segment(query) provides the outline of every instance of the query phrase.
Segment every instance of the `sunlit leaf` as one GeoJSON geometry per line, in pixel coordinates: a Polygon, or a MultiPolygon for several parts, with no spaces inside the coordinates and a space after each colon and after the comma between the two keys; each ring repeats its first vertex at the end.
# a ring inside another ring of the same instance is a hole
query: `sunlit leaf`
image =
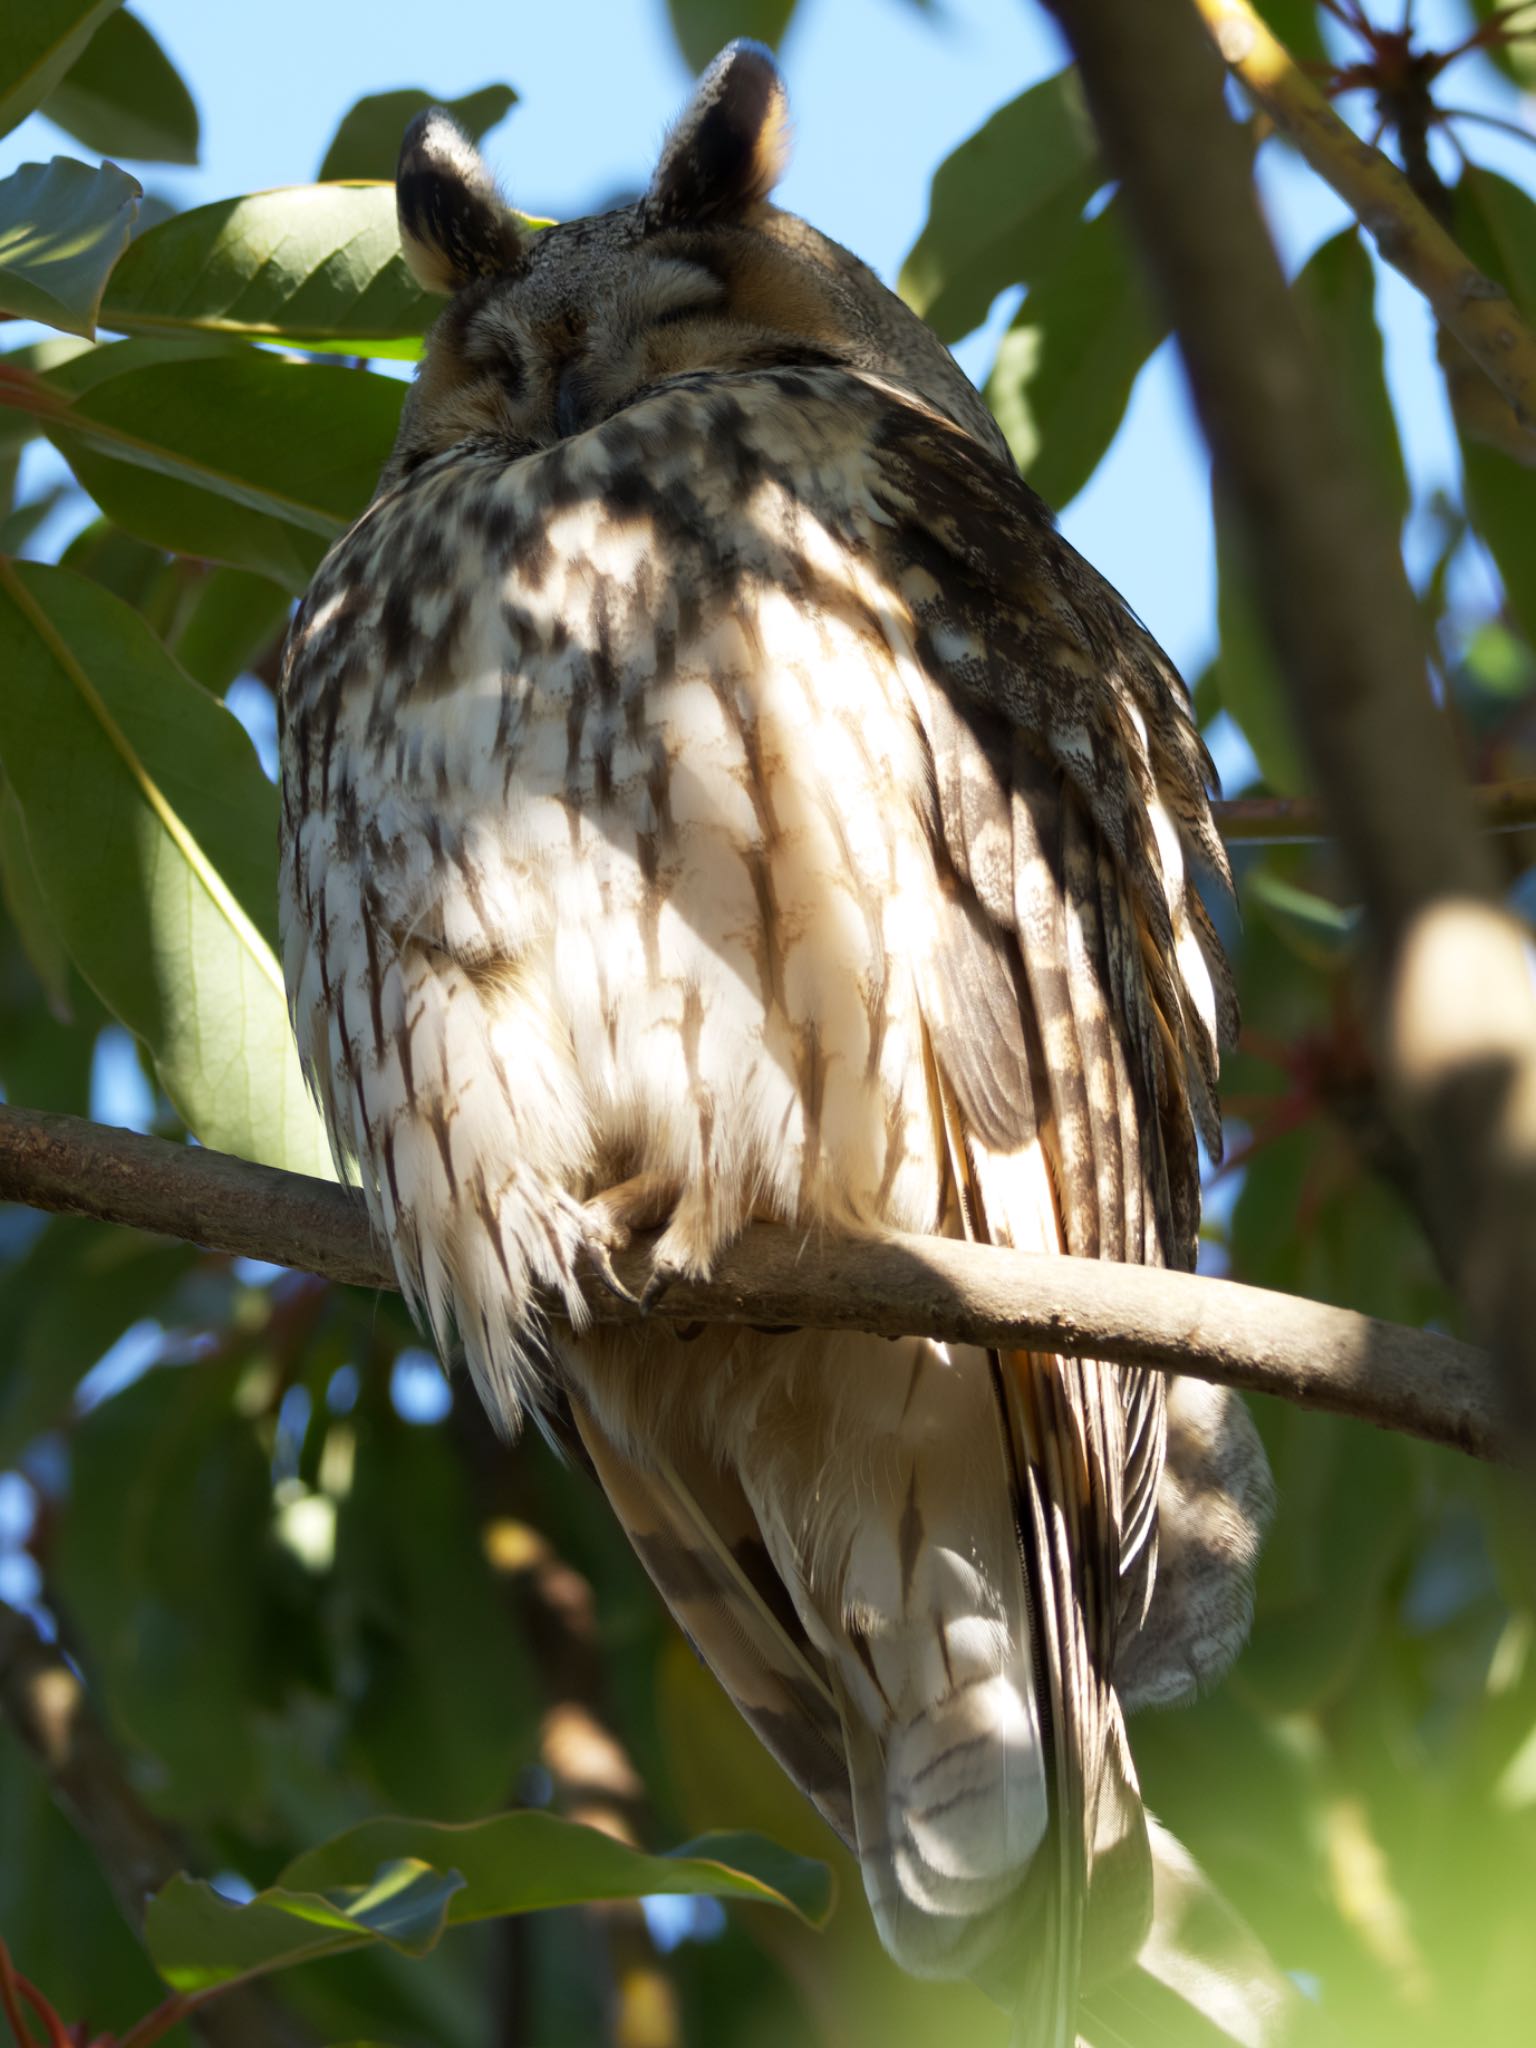
{"type": "Polygon", "coordinates": [[[1062,508],[1090,477],[1118,429],[1139,370],[1162,337],[1163,324],[1152,311],[1114,202],[1061,244],[1055,259],[1030,287],[1023,306],[1002,342],[984,393],[1023,472],[1050,505],[1062,508]]]}
{"type": "Polygon", "coordinates": [[[102,312],[105,323],[127,333],[211,332],[260,338],[376,356],[419,354],[420,338],[445,303],[417,286],[400,255],[393,184],[319,184],[276,190],[194,208],[146,231],[130,246],[112,277],[102,312]]]}
{"type": "Polygon", "coordinates": [[[212,1146],[299,1171],[330,1174],[329,1151],[298,1071],[275,951],[276,798],[239,723],[176,667],[136,613],[93,583],[62,569],[18,562],[0,566],[0,648],[8,684],[0,699],[0,756],[22,806],[38,877],[72,958],[109,1006],[150,1049],[167,1093],[194,1132],[212,1146]]]}
{"type": "Polygon", "coordinates": [[[539,1812],[520,1810],[462,1826],[396,1819],[370,1820],[298,1858],[281,1873],[284,1886],[315,1889],[362,1882],[383,1863],[408,1856],[462,1873],[466,1884],[449,1906],[451,1924],[598,1899],[634,1898],[654,1893],[702,1894],[785,1907],[813,1925],[829,1910],[827,1868],[751,1833],[706,1834],[664,1855],[645,1854],[600,1831],[539,1812]]]}
{"type": "Polygon", "coordinates": [[[457,98],[445,98],[414,87],[363,96],[344,116],[317,172],[318,181],[355,180],[393,180],[404,130],[417,113],[432,106],[444,108],[476,143],[503,119],[518,98],[514,90],[505,84],[491,84],[457,98]]]}
{"type": "Polygon", "coordinates": [[[901,270],[900,294],[947,341],[955,341],[981,323],[999,291],[1041,278],[1079,230],[1082,210],[1104,178],[1093,130],[1075,71],[1064,71],[1038,84],[1003,107],[939,166],[933,178],[928,220],[901,270]]]}
{"type": "Polygon", "coordinates": [[[46,116],[98,154],[189,165],[198,161],[199,117],[190,93],[149,29],[125,8],[107,18],[41,107],[46,116]]]}
{"type": "Polygon", "coordinates": [[[691,70],[701,73],[726,44],[737,37],[749,37],[776,49],[795,11],[796,0],[667,0],[667,12],[676,42],[691,70]]]}
{"type": "Polygon", "coordinates": [[[1495,64],[1523,89],[1530,90],[1536,82],[1536,27],[1530,10],[1513,5],[1511,0],[1467,0],[1470,11],[1479,28],[1487,32],[1483,46],[1495,64]],[[1506,30],[1503,36],[1493,32],[1501,27],[1506,30]]]}
{"type": "Polygon", "coordinates": [[[128,241],[142,191],[137,181],[110,163],[93,168],[62,156],[45,165],[26,164],[0,183],[0,310],[86,337],[94,334],[107,277],[128,241]]]}
{"type": "Polygon", "coordinates": [[[0,135],[10,130],[43,101],[76,60],[100,25],[111,15],[121,0],[15,0],[6,9],[0,48],[0,135]]]}
{"type": "Polygon", "coordinates": [[[167,1981],[180,1990],[203,1989],[379,1941],[412,1954],[431,1948],[447,1925],[566,1905],[668,1892],[699,1894],[774,1904],[814,1921],[826,1913],[826,1871],[755,1837],[705,1837],[670,1856],[645,1855],[598,1831],[539,1813],[519,1811],[460,1828],[398,1819],[366,1823],[290,1864],[279,1882],[243,1906],[230,1905],[208,1886],[178,1877],[152,1901],[145,1926],[149,1951],[167,1981]]]}

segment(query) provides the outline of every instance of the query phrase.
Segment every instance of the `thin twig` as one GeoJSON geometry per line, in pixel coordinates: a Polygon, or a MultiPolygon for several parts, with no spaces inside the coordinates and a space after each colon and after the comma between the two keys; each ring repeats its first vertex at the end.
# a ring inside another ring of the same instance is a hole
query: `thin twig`
{"type": "MultiPolygon", "coordinates": [[[[1050,0],[1077,58],[1087,97],[1156,288],[1176,329],[1223,498],[1243,548],[1318,787],[1364,908],[1374,1027],[1386,1093],[1418,1152],[1420,1186],[1476,1327],[1500,1356],[1536,1436],[1536,1009],[1525,933],[1501,903],[1486,843],[1479,839],[1445,724],[1428,688],[1426,631],[1398,551],[1395,529],[1283,276],[1255,198],[1245,137],[1228,113],[1201,19],[1252,26],[1233,47],[1294,113],[1293,68],[1242,7],[1210,0],[1050,0]]],[[[1400,179],[1350,135],[1348,160],[1371,194],[1408,204],[1400,179]]],[[[1414,232],[1439,233],[1418,209],[1414,232]]]]}
{"type": "MultiPolygon", "coordinates": [[[[43,1640],[28,1617],[0,1602],[0,1714],[45,1777],[53,1797],[87,1845],[134,1933],[141,1934],[146,1901],[187,1863],[178,1840],[139,1800],[111,1739],[93,1711],[80,1679],[56,1647],[43,1640]]],[[[198,2035],[216,2048],[298,2048],[294,2026],[259,1986],[231,1986],[197,2021],[198,2035]]]]}
{"type": "MultiPolygon", "coordinates": [[[[1480,271],[1416,196],[1403,175],[1390,160],[1355,134],[1272,34],[1248,0],[1193,0],[1221,54],[1253,96],[1317,172],[1342,197],[1375,240],[1384,260],[1402,273],[1427,299],[1440,322],[1458,337],[1527,428],[1536,428],[1536,335],[1523,323],[1504,289],[1480,271]]],[[[1167,0],[1155,7],[1142,2],[1142,11],[1150,17],[1168,13],[1167,0]]],[[[1057,7],[1063,18],[1082,9],[1057,7]]]]}
{"type": "MultiPolygon", "coordinates": [[[[1496,1459],[1508,1456],[1508,1431],[1486,1356],[1455,1340],[1258,1288],[1186,1274],[1072,1258],[1049,1258],[943,1239],[900,1236],[832,1240],[759,1223],[723,1255],[710,1282],[676,1281],[651,1313],[662,1319],[853,1329],[1113,1359],[1257,1390],[1496,1459]]],[[[283,1263],[370,1288],[395,1288],[396,1277],[356,1194],[340,1186],[60,1115],[0,1106],[0,1198],[181,1237],[223,1251],[283,1263]]],[[[593,1278],[586,1299],[594,1321],[633,1322],[639,1313],[593,1278]]],[[[636,1246],[614,1257],[620,1278],[638,1293],[648,1276],[649,1253],[636,1246]]]]}
{"type": "MultiPolygon", "coordinates": [[[[1312,843],[1332,837],[1325,807],[1313,798],[1232,798],[1214,803],[1212,809],[1219,832],[1228,843],[1312,843]]],[[[1474,786],[1469,792],[1480,829],[1489,832],[1509,832],[1536,827],[1536,778],[1474,786]]]]}

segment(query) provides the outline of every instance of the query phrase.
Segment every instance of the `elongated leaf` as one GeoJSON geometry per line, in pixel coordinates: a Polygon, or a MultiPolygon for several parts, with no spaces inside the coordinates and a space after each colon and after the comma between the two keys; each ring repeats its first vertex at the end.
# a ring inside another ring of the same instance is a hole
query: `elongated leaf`
{"type": "Polygon", "coordinates": [[[364,96],[344,116],[316,174],[321,182],[359,179],[393,181],[404,130],[415,115],[427,107],[440,106],[477,142],[503,119],[518,98],[513,88],[501,83],[486,86],[455,99],[440,97],[417,87],[364,96]]]}
{"type": "MultiPolygon", "coordinates": [[[[1351,227],[1322,245],[1304,267],[1293,287],[1326,355],[1339,404],[1375,474],[1382,502],[1399,521],[1407,513],[1408,488],[1394,414],[1385,382],[1381,334],[1374,317],[1374,271],[1356,230],[1351,227]]],[[[1229,537],[1233,527],[1218,499],[1215,518],[1219,577],[1218,617],[1221,645],[1214,678],[1221,703],[1235,718],[1258,759],[1268,785],[1279,793],[1295,793],[1306,787],[1306,770],[1292,726],[1284,685],[1252,595],[1246,569],[1229,537]]]]}
{"type": "Polygon", "coordinates": [[[110,163],[94,168],[60,156],[46,165],[27,164],[0,183],[0,310],[89,338],[94,334],[107,277],[128,241],[142,191],[137,181],[110,163]]]}
{"type": "Polygon", "coordinates": [[[287,592],[268,579],[242,570],[221,567],[213,569],[199,587],[169,639],[170,650],[188,674],[219,695],[260,656],[282,630],[292,602],[287,592]]]}
{"type": "Polygon", "coordinates": [[[7,783],[0,792],[0,892],[16,933],[46,995],[51,1013],[62,1023],[70,1022],[68,958],[41,890],[26,837],[25,820],[14,791],[7,783]]]}
{"type": "Polygon", "coordinates": [[[101,317],[124,333],[211,332],[293,342],[306,347],[335,347],[360,355],[416,356],[420,338],[444,304],[415,284],[400,254],[393,184],[290,187],[199,207],[148,230],[127,250],[112,277],[101,317]]]}
{"type": "Polygon", "coordinates": [[[22,807],[37,875],[70,955],[107,1004],[150,1049],[168,1096],[203,1142],[275,1165],[317,1174],[330,1173],[328,1146],[299,1074],[275,952],[276,798],[239,723],[174,665],[137,613],[89,581],[62,569],[15,561],[0,565],[0,755],[22,807]]]}
{"type": "Polygon", "coordinates": [[[189,165],[198,161],[199,119],[190,93],[149,29],[133,14],[123,8],[107,18],[43,104],[42,111],[58,125],[99,154],[189,165]]]}
{"type": "Polygon", "coordinates": [[[729,40],[745,35],[776,49],[795,11],[796,0],[667,0],[667,13],[677,45],[693,72],[701,72],[729,40]]]}
{"type": "Polygon", "coordinates": [[[985,393],[1023,473],[1052,506],[1063,507],[1087,481],[1116,434],[1139,370],[1162,338],[1163,324],[1151,309],[1114,201],[1091,221],[1080,225],[1029,292],[1017,318],[1002,341],[985,393]]]}
{"type": "Polygon", "coordinates": [[[947,341],[955,341],[981,323],[996,295],[1010,285],[1034,282],[1044,275],[1077,231],[1085,204],[1105,177],[1075,71],[1064,71],[1034,86],[998,111],[939,167],[933,179],[928,220],[903,267],[898,285],[903,298],[947,341]]]}
{"type": "Polygon", "coordinates": [[[1536,199],[1522,187],[1475,164],[1466,168],[1453,193],[1457,238],[1475,262],[1508,289],[1520,314],[1527,322],[1536,322],[1536,199]]]}
{"type": "Polygon", "coordinates": [[[147,1935],[151,1954],[169,1983],[182,1992],[208,1989],[377,1942],[414,1956],[429,1952],[445,1929],[449,1902],[464,1881],[457,1874],[404,1860],[381,1867],[370,1885],[323,1893],[275,1886],[237,1907],[210,1886],[175,1877],[151,1905],[147,1935]]]}
{"type": "Polygon", "coordinates": [[[104,512],[129,531],[174,552],[250,569],[297,593],[305,587],[326,548],[364,508],[394,438],[404,388],[393,380],[338,366],[282,362],[254,351],[238,350],[183,362],[147,364],[105,376],[101,359],[68,365],[54,389],[60,404],[44,421],[47,431],[104,512]],[[65,397],[65,380],[83,375],[98,378],[76,396],[65,397]]]}
{"type": "Polygon", "coordinates": [[[120,4],[120,0],[17,0],[4,11],[4,35],[0,39],[0,134],[7,132],[43,101],[76,60],[98,28],[120,4]]]}
{"type": "Polygon", "coordinates": [[[449,1906],[451,1923],[601,1899],[632,1898],[656,1893],[703,1894],[769,1903],[789,1908],[811,1924],[820,1924],[831,1906],[826,1867],[750,1833],[708,1834],[663,1855],[647,1855],[599,1831],[540,1812],[520,1811],[461,1826],[388,1818],[369,1821],[300,1856],[281,1873],[283,1886],[308,1889],[360,1883],[384,1862],[411,1857],[462,1873],[466,1885],[449,1906]]]}
{"type": "Polygon", "coordinates": [[[200,1990],[379,1941],[417,1955],[432,1947],[447,1925],[566,1905],[663,1893],[700,1894],[777,1904],[818,1925],[830,1908],[826,1867],[792,1855],[759,1837],[737,1834],[703,1837],[668,1856],[645,1855],[593,1829],[536,1812],[517,1812],[461,1827],[405,1820],[370,1821],[294,1861],[274,1887],[235,1907],[206,1885],[177,1877],[152,1901],[146,1921],[146,1945],[163,1976],[180,1991],[200,1990]]]}
{"type": "Polygon", "coordinates": [[[1494,39],[1486,46],[1491,59],[1515,82],[1528,91],[1536,81],[1536,28],[1529,10],[1513,9],[1510,0],[1468,0],[1471,13],[1480,26],[1492,26],[1507,18],[1509,25],[1508,40],[1494,39]]]}

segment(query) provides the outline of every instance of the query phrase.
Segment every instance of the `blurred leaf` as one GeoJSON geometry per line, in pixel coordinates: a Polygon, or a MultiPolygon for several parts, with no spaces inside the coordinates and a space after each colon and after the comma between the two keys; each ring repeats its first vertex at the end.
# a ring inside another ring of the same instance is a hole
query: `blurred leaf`
{"type": "Polygon", "coordinates": [[[62,1024],[70,1021],[69,960],[39,885],[26,837],[25,819],[14,791],[7,783],[0,794],[0,883],[7,912],[55,1016],[62,1024]]]}
{"type": "Polygon", "coordinates": [[[1536,472],[1464,433],[1460,438],[1466,500],[1477,535],[1492,554],[1502,580],[1508,607],[1529,643],[1536,645],[1536,472]]]}
{"type": "Polygon", "coordinates": [[[329,365],[285,363],[249,349],[181,361],[153,362],[112,375],[99,359],[86,367],[97,380],[71,399],[62,396],[61,379],[82,369],[73,363],[50,386],[61,393],[57,408],[44,419],[47,431],[101,509],[126,530],[174,552],[252,570],[298,594],[306,587],[327,547],[365,507],[393,441],[405,388],[391,379],[329,365]]]}
{"type": "Polygon", "coordinates": [[[429,107],[442,107],[476,143],[505,117],[518,98],[511,86],[493,83],[455,99],[442,98],[417,87],[362,96],[343,118],[316,174],[319,182],[342,180],[394,180],[404,129],[418,113],[429,107]]]}
{"type": "Polygon", "coordinates": [[[1299,60],[1322,61],[1327,55],[1319,23],[1317,0],[1254,0],[1255,9],[1290,54],[1299,60]]]}
{"type": "Polygon", "coordinates": [[[0,182],[0,310],[86,337],[94,334],[108,274],[128,242],[142,190],[137,181],[109,163],[95,168],[58,156],[46,165],[26,164],[0,182]]]}
{"type": "Polygon", "coordinates": [[[461,1464],[445,1431],[405,1425],[382,1405],[359,1442],[355,1481],[337,1513],[335,1578],[343,1660],[350,1671],[348,1749],[387,1804],[459,1821],[503,1804],[519,1767],[535,1756],[541,1697],[527,1649],[520,1639],[486,1558],[461,1464]]]}
{"type": "Polygon", "coordinates": [[[210,332],[292,342],[310,348],[336,348],[357,355],[414,357],[420,353],[420,338],[445,303],[417,286],[400,253],[393,184],[295,186],[198,207],[151,228],[134,241],[113,273],[101,315],[106,323],[128,333],[210,332]]]}
{"type": "Polygon", "coordinates": [[[1511,0],[1467,0],[1472,16],[1480,27],[1493,25],[1503,17],[1512,15],[1509,41],[1491,40],[1484,46],[1493,62],[1518,85],[1529,91],[1536,83],[1536,35],[1527,10],[1511,9],[1511,0]]]}
{"type": "Polygon", "coordinates": [[[999,110],[939,166],[933,177],[928,220],[902,268],[898,287],[904,299],[944,340],[954,342],[980,324],[1001,289],[1042,278],[1080,231],[1082,211],[1105,177],[1075,71],[1067,70],[1039,83],[999,110]]]}
{"type": "MultiPolygon", "coordinates": [[[[0,1928],[18,1970],[41,1987],[62,2012],[90,2014],[93,2029],[125,2030],[158,2002],[164,1993],[92,1856],[50,1796],[49,1787],[4,1720],[0,1721],[0,1928]]],[[[186,2041],[184,2029],[167,2038],[166,2048],[186,2041]]]]}
{"type": "Polygon", "coordinates": [[[1410,493],[1393,409],[1385,378],[1382,334],[1375,317],[1375,274],[1359,230],[1351,227],[1322,244],[1305,265],[1294,285],[1326,360],[1332,385],[1358,445],[1368,462],[1388,510],[1399,525],[1408,513],[1410,493]]]}
{"type": "Polygon", "coordinates": [[[666,0],[668,15],[675,40],[687,64],[696,74],[702,72],[727,43],[739,37],[752,38],[776,50],[794,14],[797,0],[666,0]]]}
{"type": "MultiPolygon", "coordinates": [[[[1536,646],[1536,471],[1492,446],[1473,431],[1470,422],[1460,427],[1465,497],[1475,531],[1494,557],[1510,608],[1528,641],[1536,646]]],[[[1508,288],[1523,318],[1536,322],[1536,201],[1518,186],[1490,172],[1470,166],[1454,190],[1455,224],[1458,237],[1474,261],[1508,288]]]]}
{"type": "Polygon", "coordinates": [[[204,1142],[250,1158],[328,1177],[329,1149],[299,1073],[275,951],[276,798],[239,723],[175,666],[136,613],[93,584],[65,570],[18,562],[0,566],[0,640],[8,686],[0,696],[0,755],[23,808],[34,864],[65,945],[107,1004],[150,1049],[169,1097],[204,1142]]]}
{"type": "Polygon", "coordinates": [[[45,99],[84,49],[97,28],[111,15],[121,0],[16,0],[6,10],[3,41],[0,45],[0,135],[8,132],[45,99]]]}
{"type": "Polygon", "coordinates": [[[292,602],[288,592],[267,578],[236,568],[216,567],[200,580],[171,637],[168,647],[181,666],[214,695],[219,695],[265,651],[283,630],[292,602]]]}
{"type": "Polygon", "coordinates": [[[0,1311],[8,1342],[0,1370],[0,1469],[15,1463],[34,1436],[65,1421],[79,1381],[132,1324],[163,1312],[171,1290],[197,1256],[192,1246],[81,1219],[53,1218],[26,1252],[0,1275],[0,1311]]]}
{"type": "Polygon", "coordinates": [[[1536,321],[1536,201],[1526,189],[1480,166],[1468,164],[1452,193],[1456,236],[1474,262],[1508,289],[1518,311],[1527,322],[1536,321]]]}
{"type": "Polygon", "coordinates": [[[287,1562],[272,1542],[267,1462],[249,1424],[234,1410],[234,1370],[204,1361],[189,1369],[159,1367],[94,1410],[74,1431],[71,1507],[58,1536],[55,1570],[59,1596],[82,1632],[88,1668],[114,1726],[144,1754],[140,1780],[155,1789],[157,1806],[178,1816],[234,1822],[259,1785],[253,1714],[287,1676],[269,1585],[287,1562]]]}
{"type": "Polygon", "coordinates": [[[41,106],[47,117],[98,154],[188,165],[197,163],[200,124],[191,95],[149,29],[133,14],[123,9],[109,16],[41,106]]]}
{"type": "MultiPolygon", "coordinates": [[[[1375,474],[1384,500],[1400,523],[1408,508],[1408,489],[1395,420],[1384,377],[1382,343],[1374,312],[1374,272],[1356,229],[1349,228],[1322,245],[1300,272],[1293,288],[1326,355],[1344,411],[1375,474]]],[[[1279,795],[1305,792],[1309,776],[1289,712],[1288,695],[1233,535],[1235,525],[1218,498],[1215,510],[1219,580],[1218,613],[1220,648],[1214,676],[1222,705],[1234,717],[1258,760],[1267,786],[1279,795]]]]}
{"type": "Polygon", "coordinates": [[[1063,507],[1089,479],[1117,431],[1139,371],[1165,331],[1148,304],[1135,259],[1122,228],[1114,200],[1091,221],[1080,224],[1029,290],[1023,305],[1001,344],[984,393],[1022,472],[1051,506],[1063,507]]]}

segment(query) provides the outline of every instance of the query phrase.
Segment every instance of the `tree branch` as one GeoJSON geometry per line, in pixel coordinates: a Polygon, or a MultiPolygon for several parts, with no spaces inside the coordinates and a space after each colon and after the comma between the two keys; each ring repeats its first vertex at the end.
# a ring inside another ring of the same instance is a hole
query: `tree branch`
{"type": "Polygon", "coordinates": [[[1093,114],[1155,283],[1175,326],[1223,497],[1234,519],[1323,800],[1365,908],[1373,1018],[1386,1090],[1421,1156],[1421,1181],[1476,1326],[1506,1365],[1528,1421],[1536,1427],[1536,1020],[1526,935],[1502,906],[1447,732],[1428,688],[1425,634],[1388,517],[1281,272],[1257,206],[1244,137],[1224,106],[1220,76],[1200,15],[1188,0],[1050,0],[1075,53],[1093,114]]]}
{"type": "MultiPolygon", "coordinates": [[[[651,1314],[666,1319],[867,1330],[1111,1359],[1226,1383],[1439,1442],[1490,1460],[1508,1456],[1508,1429],[1487,1357],[1451,1339],[1270,1291],[1191,1275],[1080,1259],[1049,1258],[949,1240],[892,1235],[866,1239],[820,1239],[760,1223],[724,1253],[710,1282],[675,1282],[651,1314]]],[[[329,1183],[51,1113],[0,1107],[0,1198],[168,1234],[223,1251],[300,1267],[346,1283],[394,1289],[396,1279],[356,1193],[329,1183]]],[[[595,1321],[633,1322],[639,1313],[593,1278],[586,1297],[595,1321]]],[[[639,1245],[614,1258],[620,1277],[638,1292],[648,1275],[648,1252],[639,1245]]]]}
{"type": "MultiPolygon", "coordinates": [[[[1286,844],[1319,841],[1331,836],[1325,808],[1314,799],[1303,797],[1240,797],[1213,802],[1212,812],[1218,831],[1229,844],[1250,843],[1286,844]]],[[[1485,832],[1511,832],[1536,827],[1536,779],[1531,778],[1473,786],[1469,792],[1479,829],[1485,832]]]]}
{"type": "Polygon", "coordinates": [[[1373,237],[1382,256],[1422,293],[1442,325],[1454,333],[1511,407],[1520,426],[1536,432],[1536,337],[1519,317],[1504,288],[1480,272],[1414,193],[1406,178],[1383,153],[1357,136],[1271,33],[1248,0],[1194,0],[1222,56],[1315,171],[1340,195],[1373,237]]]}

